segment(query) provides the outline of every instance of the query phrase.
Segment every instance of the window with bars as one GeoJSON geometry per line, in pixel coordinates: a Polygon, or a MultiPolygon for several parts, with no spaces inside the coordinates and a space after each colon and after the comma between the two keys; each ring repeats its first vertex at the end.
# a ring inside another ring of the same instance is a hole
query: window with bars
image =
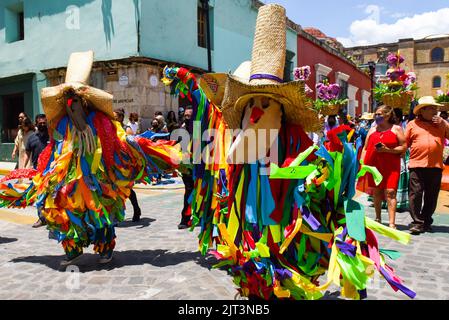
{"type": "Polygon", "coordinates": [[[206,17],[207,13],[205,9],[202,6],[200,2],[198,5],[198,46],[203,48],[207,48],[207,21],[206,17]]]}
{"type": "Polygon", "coordinates": [[[202,3],[204,1],[199,0],[197,8],[197,18],[198,40],[198,46],[203,48],[207,48],[207,34],[208,30],[207,21],[207,13],[209,14],[210,42],[210,49],[214,51],[214,7],[210,5],[208,11],[204,7],[202,3]]]}

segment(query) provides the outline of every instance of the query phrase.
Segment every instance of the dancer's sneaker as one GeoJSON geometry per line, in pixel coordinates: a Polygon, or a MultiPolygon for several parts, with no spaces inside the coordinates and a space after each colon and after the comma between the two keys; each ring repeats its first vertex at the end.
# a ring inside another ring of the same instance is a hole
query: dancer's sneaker
{"type": "Polygon", "coordinates": [[[106,264],[110,262],[112,260],[113,256],[113,252],[112,250],[102,255],[100,255],[99,263],[102,264],[106,264]]]}
{"type": "Polygon", "coordinates": [[[39,219],[32,225],[32,228],[38,228],[42,227],[46,225],[46,222],[42,221],[43,220],[39,219]]]}
{"type": "Polygon", "coordinates": [[[65,267],[76,264],[80,259],[83,254],[84,253],[80,253],[72,257],[71,258],[67,257],[62,261],[61,261],[60,265],[61,267],[65,267]]]}

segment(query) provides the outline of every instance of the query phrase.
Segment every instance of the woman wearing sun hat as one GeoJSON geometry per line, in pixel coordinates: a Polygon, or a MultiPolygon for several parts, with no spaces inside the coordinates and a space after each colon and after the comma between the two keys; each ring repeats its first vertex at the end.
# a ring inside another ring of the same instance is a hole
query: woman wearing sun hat
{"type": "Polygon", "coordinates": [[[407,144],[410,149],[410,158],[409,162],[410,178],[409,191],[410,213],[413,220],[410,230],[413,233],[417,234],[432,230],[431,226],[433,222],[432,215],[434,214],[437,204],[441,184],[443,165],[443,151],[445,139],[449,139],[449,124],[438,116],[438,107],[443,106],[437,103],[432,96],[425,96],[420,99],[418,104],[413,111],[417,118],[407,124],[406,137],[407,144]]]}

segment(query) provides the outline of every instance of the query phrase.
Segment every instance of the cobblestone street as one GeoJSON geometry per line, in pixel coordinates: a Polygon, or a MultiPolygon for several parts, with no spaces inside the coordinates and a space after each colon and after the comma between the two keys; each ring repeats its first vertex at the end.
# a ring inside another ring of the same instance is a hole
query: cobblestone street
{"type": "MultiPolygon", "coordinates": [[[[35,229],[30,228],[36,217],[33,207],[26,210],[0,210],[0,299],[116,299],[125,300],[129,299],[184,300],[196,299],[203,300],[232,300],[237,292],[230,276],[223,270],[211,269],[216,259],[201,256],[197,250],[197,231],[177,230],[183,198],[183,184],[165,188],[136,188],[139,200],[143,213],[141,222],[136,224],[131,222],[132,210],[127,215],[127,220],[117,228],[117,245],[113,261],[104,267],[97,263],[98,257],[92,253],[92,248],[88,248],[78,266],[63,270],[58,265],[64,257],[61,246],[55,241],[48,239],[48,231],[43,228],[35,229]]],[[[436,216],[434,232],[412,237],[412,244],[405,246],[381,237],[380,242],[382,248],[399,250],[402,254],[399,259],[389,263],[397,270],[405,285],[417,292],[417,299],[449,299],[449,252],[446,245],[449,240],[449,215],[441,212],[436,216]]],[[[368,291],[369,299],[403,300],[408,298],[400,292],[396,293],[383,281],[374,281],[368,291]]],[[[397,221],[399,229],[405,230],[410,220],[408,213],[399,213],[397,221]]],[[[326,293],[326,299],[337,299],[336,287],[326,293]]],[[[373,217],[373,208],[367,207],[368,215],[373,217]]],[[[128,207],[132,208],[128,201],[128,207]]]]}

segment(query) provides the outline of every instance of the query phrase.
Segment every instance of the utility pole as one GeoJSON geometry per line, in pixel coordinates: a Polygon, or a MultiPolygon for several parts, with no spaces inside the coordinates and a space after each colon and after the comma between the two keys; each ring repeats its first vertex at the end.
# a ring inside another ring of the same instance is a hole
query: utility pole
{"type": "Polygon", "coordinates": [[[373,113],[374,111],[374,104],[375,100],[374,95],[374,86],[375,80],[374,82],[375,75],[376,63],[373,61],[369,61],[368,64],[370,72],[371,84],[371,99],[370,112],[373,113]]]}

